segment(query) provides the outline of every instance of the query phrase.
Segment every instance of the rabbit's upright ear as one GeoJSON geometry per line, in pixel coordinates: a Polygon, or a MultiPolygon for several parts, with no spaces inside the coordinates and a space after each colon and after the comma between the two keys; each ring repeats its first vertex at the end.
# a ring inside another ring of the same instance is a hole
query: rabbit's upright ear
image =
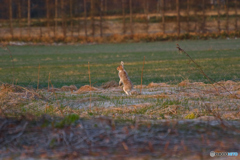
{"type": "Polygon", "coordinates": [[[122,60],[121,63],[122,67],[124,64],[124,62],[122,60]]]}

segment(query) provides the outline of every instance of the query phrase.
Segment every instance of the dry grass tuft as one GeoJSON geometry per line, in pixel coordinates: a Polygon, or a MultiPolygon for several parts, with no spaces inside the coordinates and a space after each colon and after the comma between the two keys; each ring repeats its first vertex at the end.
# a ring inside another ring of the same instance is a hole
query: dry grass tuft
{"type": "Polygon", "coordinates": [[[154,87],[169,87],[169,85],[165,83],[157,83],[151,82],[148,86],[149,88],[154,87]]]}
{"type": "Polygon", "coordinates": [[[5,83],[6,84],[3,83],[0,88],[1,90],[0,91],[3,92],[24,92],[24,89],[23,88],[18,86],[5,83]]]}
{"type": "Polygon", "coordinates": [[[190,83],[190,81],[189,80],[185,80],[181,82],[177,85],[179,86],[183,86],[181,87],[186,86],[191,86],[189,85],[194,86],[203,86],[206,84],[202,82],[196,82],[190,83]]]}
{"type": "Polygon", "coordinates": [[[102,85],[101,87],[104,89],[115,87],[118,87],[119,84],[115,81],[113,80],[108,82],[107,82],[102,85]]]}
{"type": "Polygon", "coordinates": [[[143,108],[152,106],[152,103],[142,103],[140,104],[130,105],[126,107],[131,108],[137,109],[135,108],[143,108]]]}
{"type": "Polygon", "coordinates": [[[180,86],[184,87],[182,86],[188,86],[190,84],[189,80],[185,80],[181,82],[177,85],[180,86]]]}
{"type": "Polygon", "coordinates": [[[71,86],[65,86],[61,87],[61,91],[76,91],[77,89],[78,88],[74,85],[69,85],[71,86]]]}
{"type": "Polygon", "coordinates": [[[216,117],[212,116],[201,116],[197,118],[198,120],[205,121],[211,121],[216,120],[216,117]]]}
{"type": "Polygon", "coordinates": [[[131,95],[140,95],[141,93],[135,90],[132,90],[131,93],[131,95]]]}
{"type": "Polygon", "coordinates": [[[169,98],[169,96],[164,94],[163,92],[162,94],[156,95],[140,95],[136,97],[138,98],[169,98]]]}
{"type": "Polygon", "coordinates": [[[224,113],[221,117],[223,119],[230,120],[234,120],[238,119],[239,121],[240,117],[239,112],[226,112],[228,113],[224,113]]]}
{"type": "Polygon", "coordinates": [[[17,110],[18,109],[14,109],[14,108],[27,103],[33,100],[38,100],[40,99],[46,101],[47,99],[42,95],[38,93],[33,90],[30,90],[26,88],[20,86],[7,84],[2,84],[2,85],[0,88],[0,101],[3,108],[2,107],[2,111],[4,111],[4,113],[11,113],[11,114],[17,110]],[[14,107],[12,108],[10,107],[14,107]]]}
{"type": "Polygon", "coordinates": [[[50,88],[49,87],[48,92],[58,92],[62,90],[58,88],[52,88],[54,87],[50,88]]]}
{"type": "Polygon", "coordinates": [[[231,85],[235,85],[236,83],[236,82],[229,80],[227,81],[220,81],[215,83],[216,85],[219,84],[227,86],[231,85]]]}
{"type": "MultiPolygon", "coordinates": [[[[134,85],[134,89],[141,89],[141,85],[134,85]]],[[[146,85],[142,85],[142,88],[146,88],[147,86],[146,85]]]]}
{"type": "Polygon", "coordinates": [[[86,86],[83,86],[80,88],[75,92],[73,93],[79,94],[84,92],[95,91],[100,90],[98,88],[92,87],[88,85],[84,85],[86,86]]]}

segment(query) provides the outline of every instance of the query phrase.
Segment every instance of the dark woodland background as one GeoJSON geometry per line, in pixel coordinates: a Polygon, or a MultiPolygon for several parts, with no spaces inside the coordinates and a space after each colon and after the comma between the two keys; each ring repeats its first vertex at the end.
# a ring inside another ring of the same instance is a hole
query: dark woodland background
{"type": "Polygon", "coordinates": [[[66,1],[62,0],[0,0],[0,37],[7,37],[11,38],[18,37],[53,37],[62,36],[62,38],[83,36],[88,37],[104,37],[116,34],[123,35],[127,34],[130,35],[143,33],[147,34],[162,33],[173,33],[178,35],[182,33],[198,33],[227,32],[231,31],[238,32],[239,28],[238,22],[240,11],[240,4],[239,0],[201,0],[197,1],[193,0],[70,0],[66,1]]]}

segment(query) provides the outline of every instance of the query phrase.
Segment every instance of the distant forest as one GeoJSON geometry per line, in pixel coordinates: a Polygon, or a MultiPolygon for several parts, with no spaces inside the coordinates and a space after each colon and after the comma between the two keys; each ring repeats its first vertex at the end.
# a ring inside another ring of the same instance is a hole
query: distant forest
{"type": "Polygon", "coordinates": [[[184,33],[205,33],[226,31],[226,32],[239,30],[238,24],[240,12],[240,0],[151,0],[66,0],[0,0],[0,27],[1,37],[18,36],[41,37],[45,36],[52,37],[63,36],[64,38],[69,37],[89,36],[93,37],[98,36],[102,37],[117,34],[126,35],[140,34],[145,33],[149,34],[154,33],[177,33],[177,35],[184,33]]]}
{"type": "MultiPolygon", "coordinates": [[[[55,17],[55,8],[57,4],[57,6],[59,13],[63,10],[69,17],[71,13],[75,17],[83,15],[84,9],[84,1],[86,4],[86,11],[90,16],[91,6],[94,2],[94,7],[96,14],[94,15],[99,16],[101,8],[106,15],[117,15],[122,14],[122,4],[125,2],[126,12],[129,12],[129,0],[67,0],[69,1],[63,0],[0,0],[0,19],[9,19],[9,9],[11,5],[12,11],[12,18],[19,18],[19,14],[21,14],[21,17],[27,17],[28,13],[28,3],[30,3],[30,16],[33,18],[46,18],[48,10],[49,8],[49,13],[50,17],[55,17]]],[[[166,11],[176,10],[176,0],[165,0],[132,0],[133,13],[144,13],[145,4],[148,8],[150,13],[156,13],[160,12],[163,4],[166,11]]],[[[198,0],[200,1],[192,0],[179,0],[179,4],[181,9],[187,9],[187,3],[191,3],[191,7],[197,10],[202,10],[203,5],[205,5],[205,9],[209,9],[212,8],[217,7],[218,3],[221,5],[229,4],[228,6],[234,8],[236,0],[198,0]]]]}

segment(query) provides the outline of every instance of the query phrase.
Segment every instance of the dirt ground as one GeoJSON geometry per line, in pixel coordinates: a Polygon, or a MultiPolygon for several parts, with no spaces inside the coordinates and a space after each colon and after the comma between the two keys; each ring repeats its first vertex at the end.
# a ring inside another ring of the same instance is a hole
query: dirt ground
{"type": "MultiPolygon", "coordinates": [[[[213,84],[205,84],[201,82],[190,82],[186,80],[176,85],[172,85],[165,83],[151,83],[142,87],[142,94],[140,94],[140,85],[135,86],[131,96],[126,96],[120,87],[116,86],[116,82],[109,82],[100,87],[81,86],[79,89],[74,86],[65,86],[61,88],[53,88],[36,90],[8,84],[2,84],[0,92],[1,103],[0,114],[0,159],[37,159],[41,158],[46,159],[150,159],[214,159],[209,156],[211,151],[220,152],[240,152],[240,147],[239,143],[240,137],[240,114],[239,110],[240,98],[240,83],[231,81],[223,81],[213,84]],[[72,114],[79,116],[76,120],[69,122],[65,117],[72,114]]],[[[222,157],[219,159],[227,159],[228,157],[222,157]]],[[[235,159],[239,159],[239,157],[230,157],[235,159]]]]}

